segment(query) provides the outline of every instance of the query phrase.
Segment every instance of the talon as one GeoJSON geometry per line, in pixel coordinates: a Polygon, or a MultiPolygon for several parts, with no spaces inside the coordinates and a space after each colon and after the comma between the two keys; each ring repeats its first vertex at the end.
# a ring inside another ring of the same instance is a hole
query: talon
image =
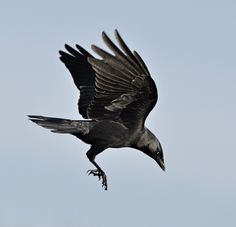
{"type": "Polygon", "coordinates": [[[107,182],[107,178],[105,174],[103,176],[102,188],[103,186],[106,191],[108,187],[107,182]]]}
{"type": "Polygon", "coordinates": [[[97,170],[88,170],[87,173],[89,175],[93,174],[91,175],[95,176],[98,176],[99,177],[101,173],[100,172],[100,171],[96,169],[97,170]]]}
{"type": "Polygon", "coordinates": [[[94,176],[97,176],[100,182],[101,178],[102,180],[102,188],[103,186],[106,191],[108,187],[107,182],[107,178],[105,174],[102,170],[97,169],[95,170],[89,170],[87,171],[88,175],[92,175],[91,174],[94,176]]]}

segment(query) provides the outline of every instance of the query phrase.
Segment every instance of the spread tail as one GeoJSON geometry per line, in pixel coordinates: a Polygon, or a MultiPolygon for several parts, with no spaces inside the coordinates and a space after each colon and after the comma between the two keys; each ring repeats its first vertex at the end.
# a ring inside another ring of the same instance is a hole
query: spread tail
{"type": "Polygon", "coordinates": [[[57,133],[77,133],[81,130],[80,125],[81,127],[81,123],[82,122],[73,120],[57,118],[47,117],[42,116],[28,115],[29,119],[30,120],[35,123],[45,128],[50,129],[51,129],[52,132],[57,133]]]}

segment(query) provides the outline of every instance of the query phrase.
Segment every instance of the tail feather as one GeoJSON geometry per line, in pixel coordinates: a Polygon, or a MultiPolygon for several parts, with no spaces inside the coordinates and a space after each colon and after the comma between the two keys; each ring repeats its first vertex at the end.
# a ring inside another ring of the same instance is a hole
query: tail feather
{"type": "Polygon", "coordinates": [[[56,118],[48,117],[33,115],[28,115],[29,119],[30,120],[35,123],[45,128],[50,129],[51,129],[52,132],[57,133],[78,133],[80,130],[80,124],[82,124],[78,121],[71,120],[67,119],[56,118]]]}

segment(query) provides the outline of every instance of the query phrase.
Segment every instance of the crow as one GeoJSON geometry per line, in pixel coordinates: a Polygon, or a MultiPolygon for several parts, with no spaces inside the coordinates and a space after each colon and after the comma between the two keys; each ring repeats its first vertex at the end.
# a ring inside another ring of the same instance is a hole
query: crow
{"type": "Polygon", "coordinates": [[[74,82],[80,93],[80,97],[78,103],[79,112],[85,120],[73,120],[32,115],[28,116],[31,121],[45,128],[51,129],[52,132],[57,133],[72,134],[84,142],[91,145],[90,149],[86,153],[89,160],[96,168],[95,170],[88,170],[88,175],[93,175],[102,180],[102,185],[106,191],[108,189],[107,176],[100,166],[95,161],[95,157],[108,148],[115,148],[130,147],[141,151],[156,161],[163,171],[165,168],[162,146],[156,137],[145,125],[146,118],[157,102],[158,96],[156,85],[149,72],[147,67],[139,54],[135,51],[131,51],[122,38],[117,30],[115,30],[115,36],[118,43],[119,47],[109,38],[105,32],[102,32],[102,37],[104,42],[113,53],[112,54],[102,49],[95,45],[91,46],[93,51],[100,56],[100,59],[96,58],[83,48],[77,44],[75,49],[66,44],[64,45],[67,52],[59,51],[60,59],[71,73],[74,82]]]}

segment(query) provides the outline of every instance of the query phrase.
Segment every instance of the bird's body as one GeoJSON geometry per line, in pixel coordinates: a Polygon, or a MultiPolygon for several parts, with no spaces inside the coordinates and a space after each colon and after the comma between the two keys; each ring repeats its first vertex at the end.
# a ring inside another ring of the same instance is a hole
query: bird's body
{"type": "Polygon", "coordinates": [[[70,71],[77,87],[80,91],[80,97],[78,105],[80,114],[87,120],[73,120],[30,115],[30,120],[57,133],[68,133],[75,136],[84,142],[91,145],[90,149],[87,153],[88,159],[98,168],[94,170],[88,172],[102,179],[103,186],[107,189],[107,179],[105,173],[95,161],[95,156],[108,148],[115,148],[130,147],[140,150],[155,160],[164,171],[164,162],[161,144],[155,136],[144,124],[146,118],[157,102],[157,90],[154,82],[150,75],[146,66],[140,56],[135,52],[132,53],[122,39],[117,31],[115,31],[116,37],[123,52],[103,33],[103,40],[112,51],[116,55],[112,55],[93,45],[93,50],[102,57],[102,60],[95,58],[80,46],[76,45],[79,52],[67,45],[65,47],[70,54],[60,51],[62,61],[70,71]]]}
{"type": "MultiPolygon", "coordinates": [[[[103,145],[103,146],[108,148],[109,147],[113,148],[128,147],[133,142],[129,140],[133,137],[130,131],[130,130],[123,125],[119,123],[112,121],[101,121],[97,122],[95,121],[91,121],[87,127],[89,128],[88,133],[83,134],[83,135],[79,134],[75,134],[77,137],[86,143],[90,144],[99,145],[103,145]],[[128,140],[126,139],[129,138],[128,140]]],[[[83,124],[86,122],[80,122],[83,124]]]]}

